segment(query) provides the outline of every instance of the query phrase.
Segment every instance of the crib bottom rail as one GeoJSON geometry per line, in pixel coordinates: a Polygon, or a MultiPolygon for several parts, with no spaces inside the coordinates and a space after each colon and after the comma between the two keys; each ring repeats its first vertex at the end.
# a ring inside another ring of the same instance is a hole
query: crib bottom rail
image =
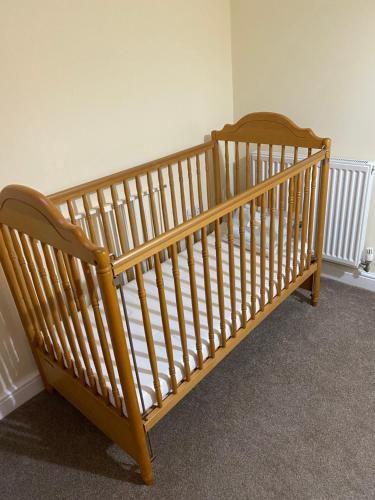
{"type": "Polygon", "coordinates": [[[127,417],[122,414],[111,405],[107,404],[102,397],[94,394],[89,387],[84,385],[76,378],[72,377],[68,371],[52,361],[47,355],[37,348],[35,352],[44,374],[50,386],[50,391],[55,390],[67,400],[75,407],[110,439],[116,443],[136,461],[140,462],[139,449],[135,439],[133,430],[127,417]]]}

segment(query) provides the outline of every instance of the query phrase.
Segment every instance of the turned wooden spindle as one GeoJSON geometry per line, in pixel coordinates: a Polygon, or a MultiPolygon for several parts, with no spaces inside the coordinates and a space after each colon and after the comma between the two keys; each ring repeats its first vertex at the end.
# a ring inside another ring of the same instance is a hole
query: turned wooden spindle
{"type": "Polygon", "coordinates": [[[230,292],[231,314],[231,330],[232,337],[235,337],[237,332],[236,302],[235,274],[234,248],[233,222],[233,216],[232,212],[227,213],[228,237],[228,253],[229,263],[228,261],[229,269],[230,292]]]}
{"type": "Polygon", "coordinates": [[[144,284],[142,269],[140,263],[135,265],[136,278],[138,290],[138,294],[140,303],[147,347],[149,360],[153,378],[153,383],[158,407],[162,407],[163,404],[158,371],[157,362],[152,332],[152,328],[149,313],[147,302],[147,297],[144,284]]]}
{"type": "Polygon", "coordinates": [[[251,315],[252,319],[255,319],[256,313],[256,299],[257,301],[256,292],[256,282],[257,278],[256,271],[256,260],[257,256],[256,249],[256,200],[252,200],[250,203],[250,218],[251,240],[251,277],[250,281],[251,285],[251,315]]]}
{"type": "Polygon", "coordinates": [[[226,330],[225,311],[224,292],[223,273],[222,256],[221,233],[220,221],[216,219],[215,224],[215,240],[216,260],[217,282],[217,287],[219,307],[220,321],[221,347],[226,347],[226,330]]]}
{"type": "MultiPolygon", "coordinates": [[[[300,265],[300,270],[299,274],[302,275],[306,267],[306,261],[305,263],[306,253],[306,240],[308,225],[308,212],[309,206],[310,186],[310,182],[311,168],[309,168],[305,171],[304,182],[303,207],[302,212],[302,221],[301,242],[300,265]]],[[[310,152],[309,156],[312,154],[310,152]]]]}
{"type": "Polygon", "coordinates": [[[171,254],[172,260],[172,272],[174,281],[174,285],[179,328],[183,357],[184,368],[185,376],[185,380],[189,381],[191,377],[191,371],[189,361],[189,355],[187,342],[186,325],[184,314],[184,307],[181,288],[179,267],[178,260],[177,245],[172,243],[172,250],[171,254]]]}
{"type": "Polygon", "coordinates": [[[292,275],[293,283],[296,279],[298,274],[298,254],[299,242],[300,226],[299,228],[300,222],[300,216],[301,196],[302,174],[299,174],[296,178],[296,186],[295,209],[294,225],[293,256],[293,268],[292,275]]]}
{"type": "MultiPolygon", "coordinates": [[[[285,184],[283,181],[279,186],[279,204],[278,237],[278,260],[277,283],[277,293],[279,297],[283,287],[282,281],[283,275],[283,266],[284,244],[284,220],[285,188],[285,184]]],[[[282,173],[285,169],[285,146],[283,145],[281,150],[280,171],[282,173]]]]}
{"type": "Polygon", "coordinates": [[[312,260],[312,255],[313,233],[314,227],[315,205],[316,194],[317,172],[317,168],[315,164],[312,166],[311,187],[311,192],[309,210],[308,233],[307,257],[307,268],[309,268],[311,264],[312,260]]]}
{"type": "Polygon", "coordinates": [[[291,263],[292,243],[293,218],[294,212],[294,193],[295,177],[289,178],[289,189],[288,204],[287,227],[287,232],[286,255],[285,280],[285,288],[288,289],[290,282],[291,263]]]}
{"type": "Polygon", "coordinates": [[[247,320],[247,313],[246,290],[246,285],[247,281],[246,272],[246,250],[245,229],[245,225],[244,208],[242,205],[239,210],[239,217],[240,249],[240,267],[241,289],[241,327],[245,328],[247,320]]]}

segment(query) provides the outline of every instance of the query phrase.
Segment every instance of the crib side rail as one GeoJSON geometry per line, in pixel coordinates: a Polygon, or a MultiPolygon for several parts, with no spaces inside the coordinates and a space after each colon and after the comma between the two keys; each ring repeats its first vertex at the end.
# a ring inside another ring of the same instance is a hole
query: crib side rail
{"type": "Polygon", "coordinates": [[[268,192],[277,186],[280,186],[304,171],[308,168],[318,164],[327,157],[326,149],[323,149],[309,157],[295,164],[292,168],[283,171],[275,175],[239,194],[225,201],[193,219],[187,221],[179,226],[156,238],[113,260],[113,267],[116,275],[121,273],[159,252],[164,250],[181,240],[222,218],[230,212],[237,209],[253,200],[259,201],[260,197],[268,192]]]}
{"type": "Polygon", "coordinates": [[[112,262],[115,277],[131,269],[135,272],[139,302],[155,396],[155,407],[146,419],[146,428],[151,428],[166,411],[196,383],[279,303],[317,270],[321,250],[320,243],[324,228],[324,215],[329,149],[323,149],[304,160],[206,212],[112,262]],[[170,386],[165,386],[165,377],[160,378],[159,370],[161,362],[168,363],[170,386]],[[148,259],[153,259],[155,273],[144,276],[142,265],[148,259]],[[161,315],[163,341],[159,328],[154,329],[152,315],[161,315]],[[169,251],[171,258],[167,268],[163,267],[160,256],[163,251],[169,251]],[[186,244],[186,254],[178,254],[177,246],[183,240],[186,244]],[[320,184],[317,187],[317,170],[322,162],[320,184]],[[176,374],[178,370],[182,370],[182,383],[176,374]],[[166,345],[164,355],[160,351],[160,344],[166,345]],[[198,232],[200,237],[194,246],[194,236],[198,232]],[[175,357],[179,352],[183,355],[176,363],[175,357]],[[215,231],[209,236],[209,229],[212,225],[215,231]],[[317,219],[315,208],[316,203],[319,207],[317,219]]]}
{"type": "MultiPolygon", "coordinates": [[[[50,200],[58,206],[66,218],[74,224],[79,225],[91,241],[108,249],[109,253],[115,256],[124,254],[203,212],[214,205],[214,197],[212,192],[213,168],[213,141],[205,143],[174,154],[61,192],[50,196],[50,200]]],[[[129,272],[126,279],[131,280],[133,276],[129,272]]],[[[148,261],[148,268],[152,268],[152,262],[148,261]]]]}

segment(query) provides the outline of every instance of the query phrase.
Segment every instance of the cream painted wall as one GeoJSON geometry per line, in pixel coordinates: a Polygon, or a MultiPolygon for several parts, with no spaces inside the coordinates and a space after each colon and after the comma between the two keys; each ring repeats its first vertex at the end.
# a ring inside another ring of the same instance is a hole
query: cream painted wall
{"type": "MultiPolygon", "coordinates": [[[[235,119],[250,111],[273,111],[288,114],[298,125],[310,127],[319,135],[330,136],[333,140],[333,155],[358,159],[375,160],[375,40],[374,36],[375,2],[371,0],[283,0],[232,0],[232,41],[234,108],[235,119]]],[[[367,234],[367,245],[375,246],[375,184],[367,234]]]]}
{"type": "MultiPolygon", "coordinates": [[[[229,0],[139,0],[135,1],[125,0],[1,0],[0,8],[0,187],[10,183],[23,183],[48,193],[202,142],[205,134],[231,120],[233,116],[233,107],[229,0]]],[[[34,365],[3,276],[0,274],[0,401],[6,390],[11,390],[26,376],[34,370],[34,365]]]]}

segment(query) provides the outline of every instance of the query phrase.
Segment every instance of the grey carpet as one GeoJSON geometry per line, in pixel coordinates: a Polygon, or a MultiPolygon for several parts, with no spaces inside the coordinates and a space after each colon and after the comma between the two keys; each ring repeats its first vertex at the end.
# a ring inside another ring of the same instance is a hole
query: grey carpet
{"type": "Polygon", "coordinates": [[[151,436],[156,455],[154,466],[156,484],[151,487],[141,485],[131,460],[59,396],[42,393],[0,422],[0,498],[5,499],[157,498],[164,499],[352,499],[375,498],[375,294],[324,279],[319,307],[313,309],[299,291],[282,305],[153,430],[151,436]]]}

